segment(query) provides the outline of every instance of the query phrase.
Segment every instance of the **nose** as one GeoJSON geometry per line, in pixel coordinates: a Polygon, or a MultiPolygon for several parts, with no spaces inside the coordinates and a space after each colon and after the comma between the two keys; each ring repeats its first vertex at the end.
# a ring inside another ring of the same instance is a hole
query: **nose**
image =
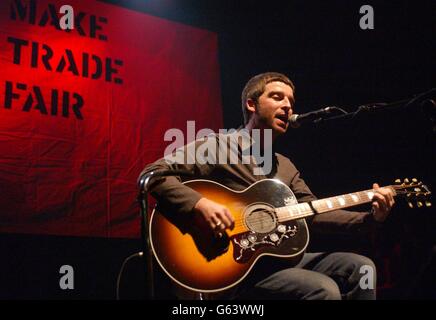
{"type": "Polygon", "coordinates": [[[281,107],[282,110],[287,114],[292,114],[292,109],[290,101],[287,99],[286,98],[286,103],[282,106],[281,107]]]}

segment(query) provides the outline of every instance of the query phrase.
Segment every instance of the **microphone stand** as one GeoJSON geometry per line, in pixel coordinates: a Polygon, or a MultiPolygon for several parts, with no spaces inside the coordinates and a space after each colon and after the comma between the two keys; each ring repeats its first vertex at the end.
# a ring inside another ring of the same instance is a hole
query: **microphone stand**
{"type": "Polygon", "coordinates": [[[340,115],[326,118],[323,116],[318,118],[313,122],[317,123],[336,120],[343,119],[352,119],[363,112],[367,113],[390,109],[407,108],[417,105],[421,106],[428,113],[433,124],[433,130],[436,134],[436,107],[435,102],[432,98],[436,97],[436,88],[433,88],[425,92],[421,93],[410,99],[406,99],[390,103],[377,103],[362,105],[358,107],[356,111],[352,112],[347,112],[340,108],[333,107],[336,109],[338,109],[344,114],[340,115]]]}
{"type": "Polygon", "coordinates": [[[191,172],[179,170],[154,170],[141,175],[138,180],[139,193],[137,199],[140,205],[141,225],[141,243],[144,260],[144,269],[146,273],[147,299],[154,300],[155,296],[153,270],[153,254],[150,242],[149,228],[150,226],[150,218],[148,214],[149,207],[148,200],[148,194],[150,191],[152,183],[158,178],[161,178],[165,176],[194,176],[191,172]]]}

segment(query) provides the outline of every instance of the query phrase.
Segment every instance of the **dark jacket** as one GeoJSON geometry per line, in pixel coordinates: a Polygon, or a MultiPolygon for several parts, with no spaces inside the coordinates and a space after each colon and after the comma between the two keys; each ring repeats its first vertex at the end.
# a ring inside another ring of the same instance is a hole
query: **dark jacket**
{"type": "MultiPolygon", "coordinates": [[[[211,135],[206,138],[197,140],[179,149],[171,154],[172,162],[168,157],[160,159],[145,168],[141,175],[154,170],[183,170],[193,173],[196,179],[207,179],[216,181],[232,189],[240,191],[246,188],[255,182],[263,179],[272,178],[279,179],[290,187],[299,202],[309,202],[317,199],[301,177],[300,173],[290,159],[278,153],[273,152],[271,171],[264,174],[254,174],[254,169],[260,167],[257,163],[256,158],[252,157],[250,163],[242,163],[242,156],[247,149],[247,141],[252,141],[240,130],[230,134],[219,134],[211,135]],[[205,160],[205,155],[195,158],[195,151],[207,147],[216,147],[209,149],[214,151],[215,157],[214,163],[198,163],[205,160]],[[238,159],[238,163],[233,163],[229,161],[232,156],[238,159]],[[219,163],[219,157],[223,155],[226,163],[219,163]]],[[[367,232],[373,229],[377,224],[374,220],[372,214],[368,212],[359,212],[343,210],[337,210],[316,215],[307,221],[312,232],[323,233],[342,233],[367,232]]],[[[191,211],[203,195],[181,183],[185,178],[171,176],[160,180],[152,187],[152,194],[160,205],[179,214],[184,214],[191,211]]]]}

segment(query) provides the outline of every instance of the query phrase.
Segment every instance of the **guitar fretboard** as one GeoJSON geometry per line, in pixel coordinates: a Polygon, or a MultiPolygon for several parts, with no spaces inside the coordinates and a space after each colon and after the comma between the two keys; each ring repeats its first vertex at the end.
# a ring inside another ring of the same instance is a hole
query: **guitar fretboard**
{"type": "MultiPolygon", "coordinates": [[[[279,221],[285,221],[307,217],[315,214],[316,213],[323,213],[341,209],[343,209],[371,202],[375,192],[374,188],[367,190],[336,196],[313,201],[309,203],[301,203],[283,207],[276,208],[276,210],[279,221]]],[[[393,191],[394,195],[397,195],[394,187],[390,186],[386,186],[393,191]]]]}

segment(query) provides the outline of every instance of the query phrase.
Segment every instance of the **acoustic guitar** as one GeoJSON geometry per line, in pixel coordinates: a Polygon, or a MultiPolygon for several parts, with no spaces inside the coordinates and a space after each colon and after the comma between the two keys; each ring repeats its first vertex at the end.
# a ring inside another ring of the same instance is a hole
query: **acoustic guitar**
{"type": "MultiPolygon", "coordinates": [[[[235,220],[234,228],[225,232],[221,237],[217,236],[200,216],[194,213],[183,215],[154,210],[151,216],[149,233],[153,252],[159,264],[170,278],[187,289],[205,293],[219,292],[233,287],[246,277],[258,259],[266,255],[290,259],[290,266],[298,264],[309,242],[309,233],[306,218],[318,214],[371,202],[375,191],[371,189],[313,201],[306,203],[298,203],[291,189],[279,180],[267,179],[255,183],[242,191],[236,191],[216,182],[205,180],[191,180],[184,184],[201,193],[204,197],[226,206],[230,211],[235,220]]],[[[425,185],[415,179],[402,181],[397,180],[395,185],[389,185],[395,196],[406,196],[410,207],[414,206],[413,199],[418,207],[432,205],[427,199],[431,193],[425,185]]]]}

